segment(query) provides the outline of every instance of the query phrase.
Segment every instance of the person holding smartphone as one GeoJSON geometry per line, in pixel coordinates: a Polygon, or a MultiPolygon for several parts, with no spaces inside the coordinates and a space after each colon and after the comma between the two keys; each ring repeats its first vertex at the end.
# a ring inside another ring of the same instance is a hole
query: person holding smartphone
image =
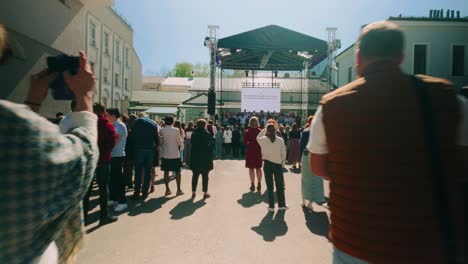
{"type": "MultiPolygon", "coordinates": [[[[8,121],[0,124],[0,145],[4,151],[0,152],[0,170],[3,176],[0,182],[5,191],[0,193],[2,215],[0,223],[0,263],[69,263],[77,252],[84,235],[82,227],[81,210],[81,201],[93,177],[99,155],[97,141],[97,117],[93,112],[93,92],[95,85],[95,78],[89,66],[84,52],[80,52],[80,65],[76,75],[64,72],[64,80],[75,96],[77,106],[71,116],[71,129],[65,134],[60,133],[58,126],[37,114],[48,93],[49,83],[57,77],[45,69],[31,76],[29,89],[24,105],[0,99],[0,115],[8,121]]],[[[6,32],[0,24],[0,51],[4,49],[6,32]]]]}

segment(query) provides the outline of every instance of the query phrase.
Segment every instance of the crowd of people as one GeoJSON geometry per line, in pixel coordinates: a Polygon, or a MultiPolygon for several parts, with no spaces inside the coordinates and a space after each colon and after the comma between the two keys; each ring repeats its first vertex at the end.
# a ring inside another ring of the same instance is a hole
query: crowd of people
{"type": "MultiPolygon", "coordinates": [[[[283,172],[287,160],[302,172],[302,206],[311,208],[313,203],[324,204],[323,178],[330,181],[330,240],[333,244],[333,263],[465,263],[466,237],[464,230],[467,195],[468,155],[468,101],[457,94],[449,81],[428,76],[413,76],[403,73],[399,66],[403,60],[403,33],[395,24],[387,21],[369,24],[363,28],[356,44],[357,72],[360,77],[355,81],[324,96],[314,116],[309,117],[301,130],[298,115],[275,113],[250,113],[226,114],[220,124],[202,119],[184,124],[169,116],[158,122],[150,119],[144,114],[127,116],[115,108],[107,108],[101,103],[93,103],[95,79],[84,53],[80,51],[80,66],[76,74],[63,73],[64,80],[75,96],[72,112],[61,120],[58,127],[37,114],[47,95],[49,83],[58,76],[45,69],[31,77],[29,90],[23,105],[0,100],[0,115],[4,121],[0,127],[0,166],[2,188],[0,210],[0,263],[72,263],[84,235],[81,219],[81,204],[87,214],[90,186],[94,177],[99,187],[100,223],[105,224],[118,220],[109,210],[121,211],[126,209],[126,189],[133,189],[132,199],[145,199],[154,189],[155,167],[159,165],[164,172],[165,195],[171,195],[171,173],[176,179],[177,195],[184,195],[181,184],[181,171],[184,162],[192,172],[192,198],[196,197],[198,180],[201,173],[203,198],[208,199],[209,172],[213,169],[213,158],[244,157],[249,176],[251,191],[261,191],[263,172],[265,176],[269,212],[275,210],[274,188],[276,192],[279,210],[287,210],[283,172]]],[[[5,32],[0,25],[0,52],[5,47],[5,32]]]]}
{"type": "Polygon", "coordinates": [[[283,112],[285,111],[277,112],[266,112],[262,111],[258,112],[248,112],[244,110],[243,112],[223,112],[220,119],[218,115],[215,115],[215,121],[219,121],[218,122],[222,127],[238,125],[241,127],[246,127],[250,118],[255,116],[259,119],[259,124],[263,127],[267,122],[267,120],[272,119],[276,120],[279,125],[288,126],[292,126],[293,123],[300,124],[301,122],[301,115],[296,112],[283,112]]]}

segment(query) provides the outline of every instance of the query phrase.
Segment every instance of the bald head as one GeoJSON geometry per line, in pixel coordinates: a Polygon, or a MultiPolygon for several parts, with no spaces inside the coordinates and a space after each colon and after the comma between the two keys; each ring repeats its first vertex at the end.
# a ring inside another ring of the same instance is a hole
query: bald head
{"type": "Polygon", "coordinates": [[[399,26],[394,23],[387,21],[378,21],[365,26],[362,30],[356,43],[356,69],[359,75],[362,75],[363,69],[365,68],[371,63],[384,60],[397,65],[401,64],[403,60],[404,38],[403,33],[399,27],[399,26]]]}

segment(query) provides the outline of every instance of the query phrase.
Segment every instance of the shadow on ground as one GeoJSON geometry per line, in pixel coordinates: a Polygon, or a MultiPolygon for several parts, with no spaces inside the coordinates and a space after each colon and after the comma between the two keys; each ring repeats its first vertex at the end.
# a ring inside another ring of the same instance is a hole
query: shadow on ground
{"type": "Polygon", "coordinates": [[[273,212],[268,212],[266,216],[262,220],[259,225],[251,228],[255,232],[263,237],[264,241],[271,242],[275,240],[277,236],[283,236],[287,233],[288,229],[287,223],[286,223],[284,218],[285,216],[285,211],[283,210],[277,212],[275,216],[273,212]]]}
{"type": "Polygon", "coordinates": [[[198,209],[202,207],[206,204],[205,200],[200,200],[196,202],[194,202],[194,200],[190,198],[190,199],[183,201],[178,204],[169,212],[171,216],[171,219],[175,220],[179,220],[185,217],[187,217],[191,215],[198,209]]]}
{"type": "Polygon", "coordinates": [[[267,203],[267,193],[266,191],[262,194],[259,192],[248,192],[243,194],[241,199],[237,200],[238,204],[242,205],[245,208],[249,208],[262,203],[262,202],[267,203]]]}
{"type": "Polygon", "coordinates": [[[308,208],[303,207],[304,216],[306,221],[306,225],[310,232],[317,235],[327,237],[325,238],[329,239],[328,235],[329,231],[329,220],[328,215],[324,212],[316,212],[308,208]]]}
{"type": "Polygon", "coordinates": [[[148,200],[144,201],[128,202],[129,207],[128,214],[130,216],[136,216],[143,213],[151,213],[161,208],[166,203],[176,197],[160,197],[156,198],[152,198],[148,200]]]}

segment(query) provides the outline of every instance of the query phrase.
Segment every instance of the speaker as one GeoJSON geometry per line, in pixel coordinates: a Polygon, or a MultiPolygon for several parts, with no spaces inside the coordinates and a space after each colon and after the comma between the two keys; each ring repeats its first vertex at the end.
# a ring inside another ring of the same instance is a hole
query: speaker
{"type": "Polygon", "coordinates": [[[216,93],[213,91],[209,91],[208,94],[208,114],[213,115],[215,114],[216,100],[216,93]]]}

